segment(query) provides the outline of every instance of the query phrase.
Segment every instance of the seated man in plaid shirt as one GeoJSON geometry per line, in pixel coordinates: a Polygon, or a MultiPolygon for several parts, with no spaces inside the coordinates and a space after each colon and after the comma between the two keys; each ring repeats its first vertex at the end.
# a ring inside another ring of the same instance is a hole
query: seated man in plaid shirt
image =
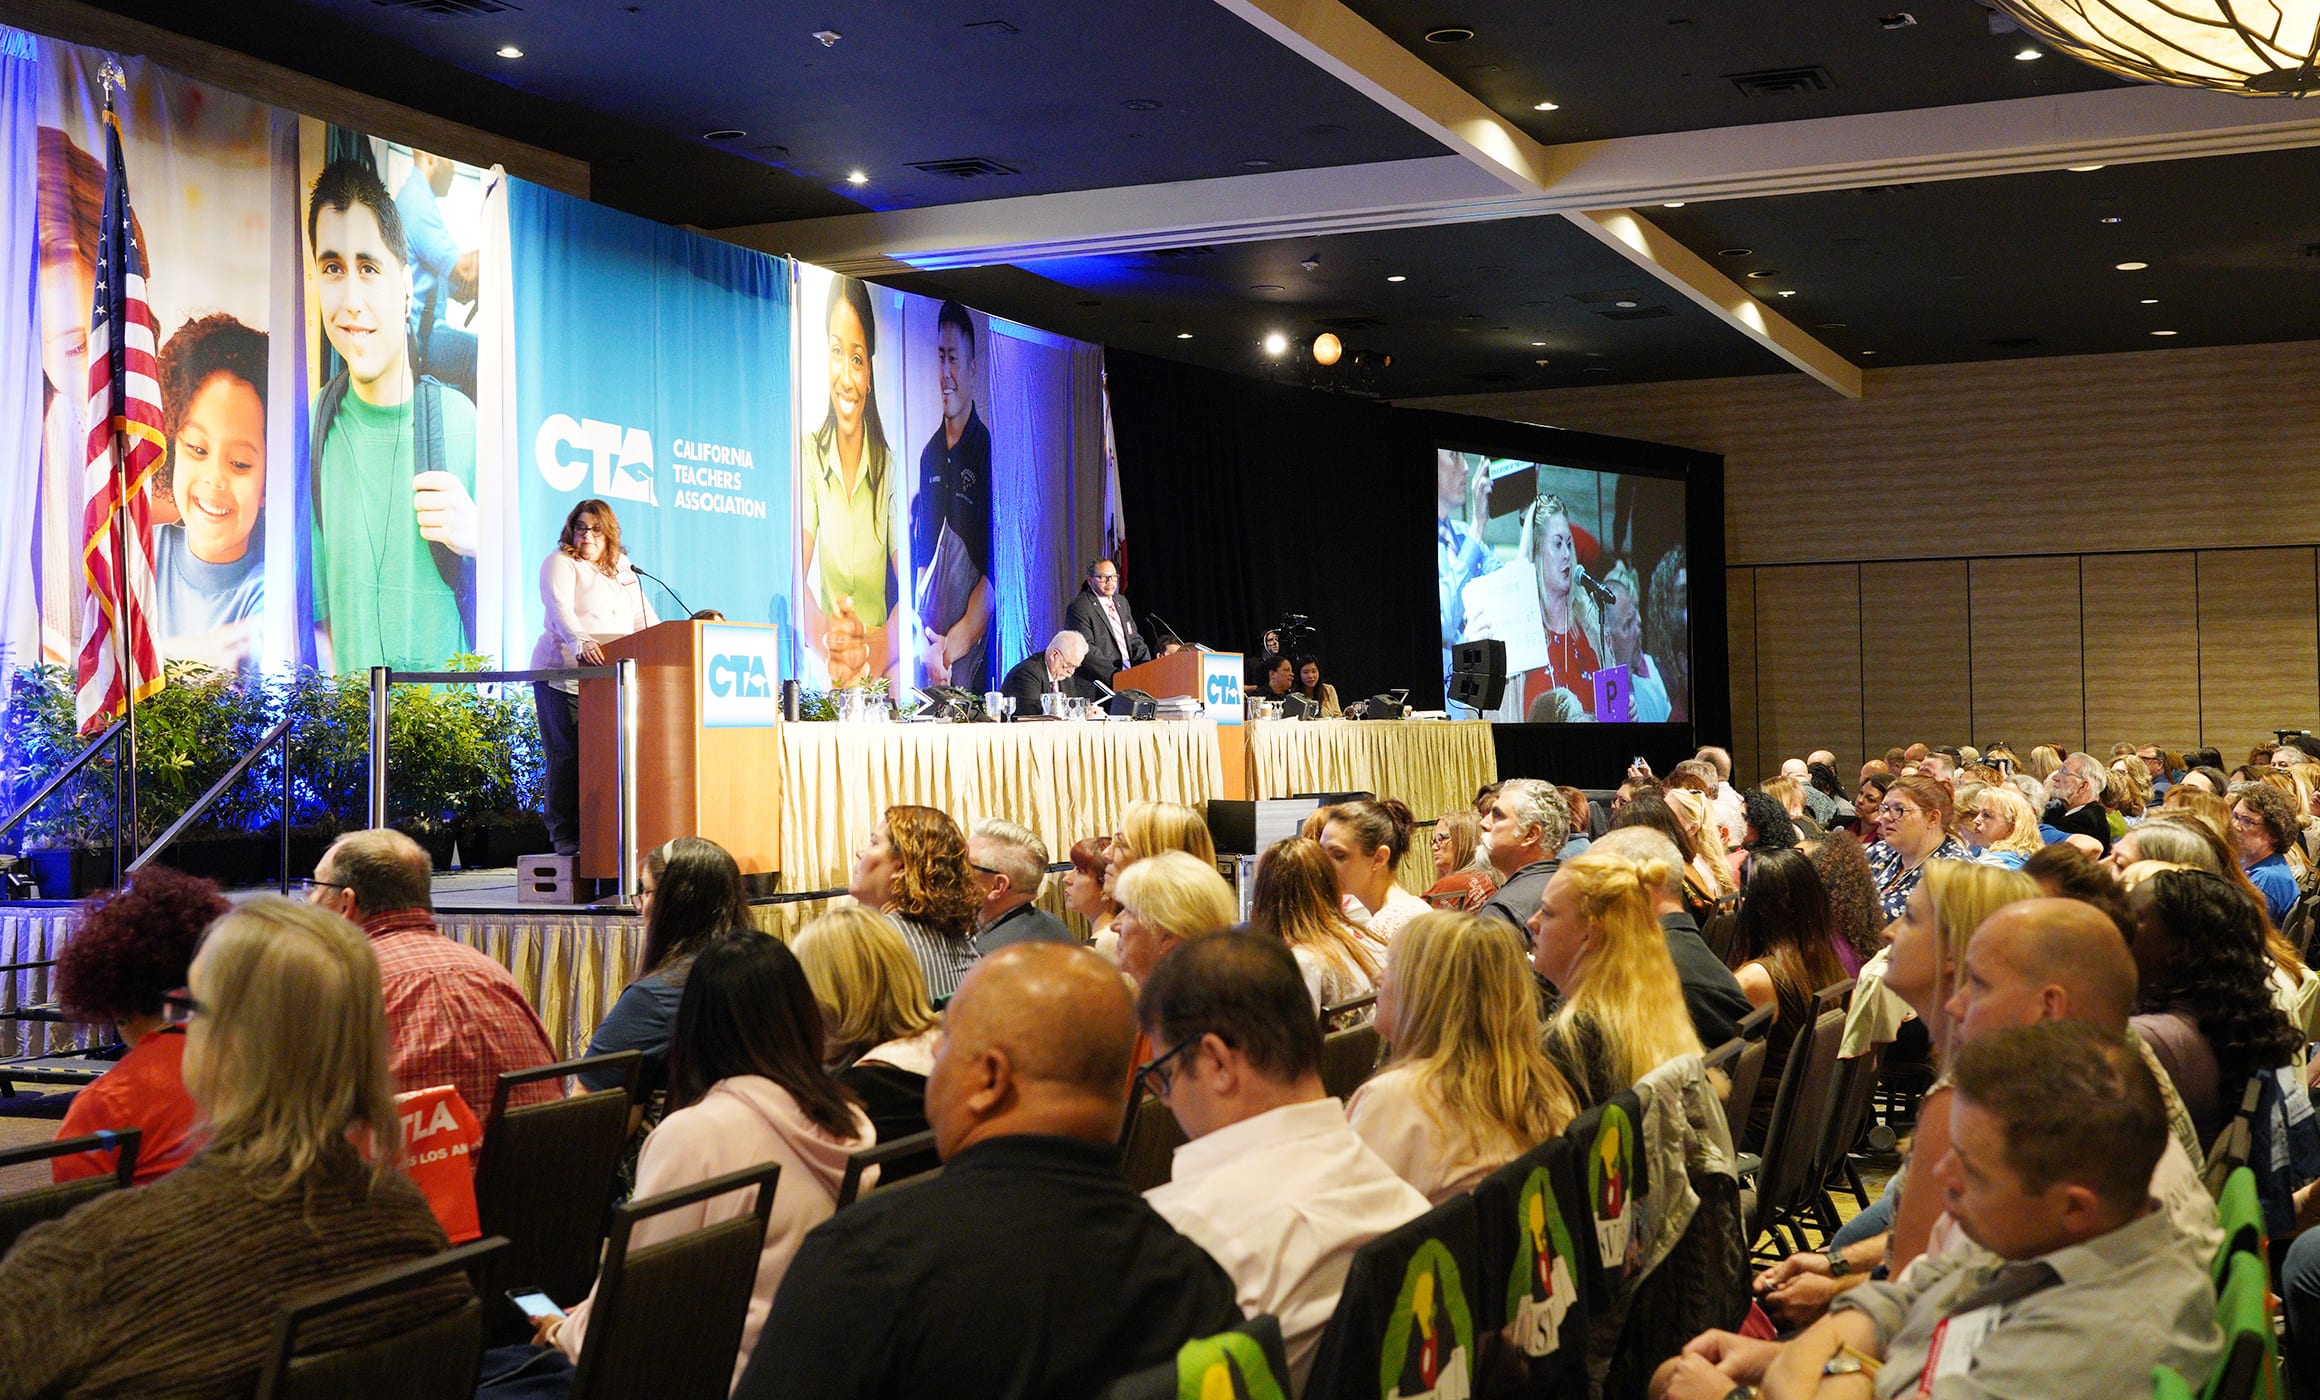
{"type": "MultiPolygon", "coordinates": [[[[432,914],[430,857],[412,838],[392,829],[375,829],[347,834],[329,846],[307,886],[308,899],[362,926],[378,958],[391,1046],[391,1066],[399,1093],[451,1083],[488,1130],[497,1075],[553,1063],[557,1057],[541,1022],[508,970],[479,951],[441,935],[432,914]]],[[[511,1107],[560,1098],[561,1082],[553,1080],[523,1086],[511,1096],[511,1107]]]]}

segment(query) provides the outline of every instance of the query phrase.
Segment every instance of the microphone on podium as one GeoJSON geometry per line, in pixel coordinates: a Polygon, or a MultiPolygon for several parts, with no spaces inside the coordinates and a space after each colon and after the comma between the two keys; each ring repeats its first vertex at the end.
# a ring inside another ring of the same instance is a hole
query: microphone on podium
{"type": "Polygon", "coordinates": [[[660,586],[677,605],[679,610],[688,616],[692,615],[693,611],[670,584],[646,570],[635,562],[634,557],[624,552],[623,556],[634,573],[641,578],[649,579],[660,586]]]}

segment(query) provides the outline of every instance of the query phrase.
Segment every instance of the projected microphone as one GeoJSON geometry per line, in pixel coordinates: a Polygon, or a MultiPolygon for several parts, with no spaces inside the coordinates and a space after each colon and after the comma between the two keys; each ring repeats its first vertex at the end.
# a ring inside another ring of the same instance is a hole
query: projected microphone
{"type": "Polygon", "coordinates": [[[624,554],[632,571],[641,578],[649,579],[663,588],[676,603],[680,612],[690,616],[693,611],[667,582],[636,564],[632,556],[628,556],[624,554]]]}
{"type": "Polygon", "coordinates": [[[1610,605],[1614,600],[1614,594],[1610,589],[1587,572],[1584,567],[1574,564],[1573,568],[1575,581],[1589,593],[1599,604],[1610,605]]]}

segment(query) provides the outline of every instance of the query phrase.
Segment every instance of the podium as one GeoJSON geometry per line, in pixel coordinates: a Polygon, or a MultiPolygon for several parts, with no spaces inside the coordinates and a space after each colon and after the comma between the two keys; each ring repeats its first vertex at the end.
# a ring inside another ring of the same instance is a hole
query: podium
{"type": "MultiPolygon", "coordinates": [[[[769,876],[779,869],[782,760],[779,697],[779,627],[683,620],[659,624],[603,646],[607,659],[636,661],[636,849],[639,856],[679,835],[700,835],[730,851],[745,876],[769,876]]],[[[615,682],[589,679],[580,686],[580,791],[581,847],[575,873],[600,880],[619,877],[620,780],[615,682]]]]}
{"type": "Polygon", "coordinates": [[[1242,679],[1246,664],[1240,653],[1211,652],[1187,648],[1117,672],[1110,683],[1114,689],[1139,688],[1157,698],[1190,697],[1203,703],[1215,725],[1222,769],[1223,798],[1246,801],[1252,786],[1243,716],[1242,679]]]}

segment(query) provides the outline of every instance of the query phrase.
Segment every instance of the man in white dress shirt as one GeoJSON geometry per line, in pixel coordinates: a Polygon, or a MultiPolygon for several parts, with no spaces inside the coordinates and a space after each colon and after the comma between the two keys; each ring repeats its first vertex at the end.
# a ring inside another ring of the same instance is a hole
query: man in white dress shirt
{"type": "Polygon", "coordinates": [[[1171,1181],[1146,1193],[1146,1199],[1173,1226],[1207,1250],[1232,1278],[1247,1314],[1270,1313],[1280,1320],[1295,1390],[1301,1390],[1321,1335],[1337,1305],[1353,1256],[1362,1245],[1426,1212],[1429,1202],[1361,1141],[1349,1127],[1342,1103],[1326,1094],[1320,1077],[1321,1033],[1296,962],[1279,938],[1225,931],[1189,940],[1163,958],[1141,988],[1138,1014],[1155,1052],[1142,1077],[1168,1104],[1190,1141],[1175,1152],[1171,1181]]]}

